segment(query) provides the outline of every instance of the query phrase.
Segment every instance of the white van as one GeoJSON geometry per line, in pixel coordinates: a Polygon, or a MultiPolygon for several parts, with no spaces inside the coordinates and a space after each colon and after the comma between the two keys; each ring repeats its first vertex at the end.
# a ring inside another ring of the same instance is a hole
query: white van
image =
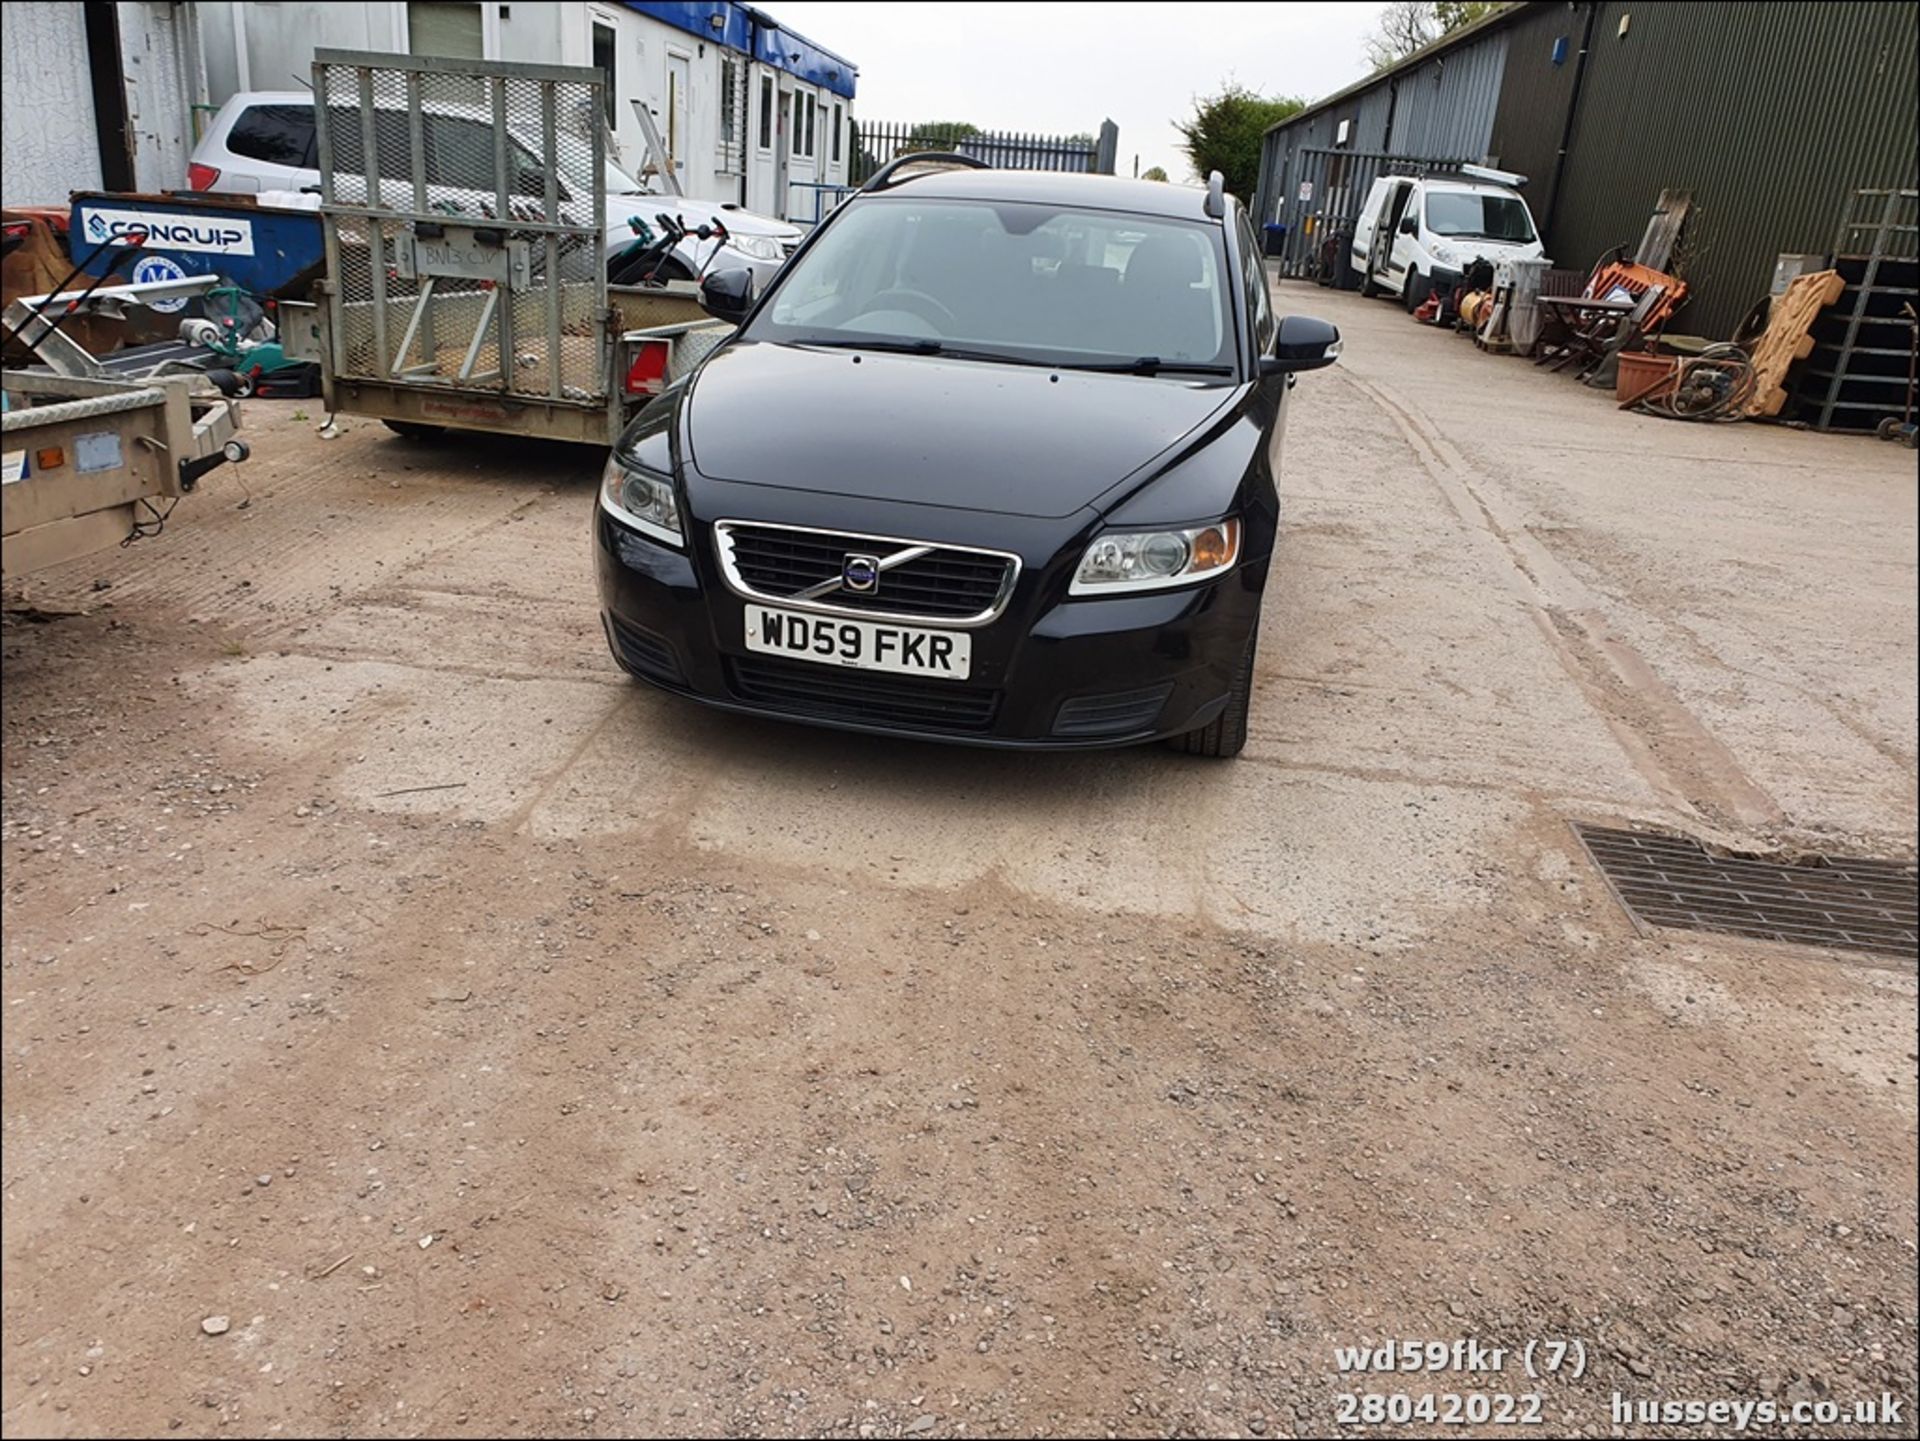
{"type": "Polygon", "coordinates": [[[1352,268],[1361,276],[1361,294],[1399,294],[1410,312],[1419,307],[1437,279],[1451,284],[1476,260],[1540,259],[1545,254],[1531,212],[1518,192],[1526,177],[1475,165],[1463,165],[1456,171],[1417,176],[1385,176],[1375,180],[1357,220],[1351,251],[1352,268]]]}

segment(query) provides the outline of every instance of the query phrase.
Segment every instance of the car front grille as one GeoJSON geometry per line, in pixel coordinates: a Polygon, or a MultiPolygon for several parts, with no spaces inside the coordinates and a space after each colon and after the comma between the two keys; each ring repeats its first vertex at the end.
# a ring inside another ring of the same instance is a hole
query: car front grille
{"type": "Polygon", "coordinates": [[[941,545],[898,565],[885,566],[888,557],[923,544],[904,540],[723,521],[715,524],[723,562],[735,589],[759,599],[787,603],[811,588],[839,580],[849,555],[876,556],[884,565],[873,592],[853,592],[841,585],[798,603],[856,613],[925,618],[934,621],[977,624],[996,616],[1010,594],[1018,563],[1011,555],[941,545]]]}
{"type": "Polygon", "coordinates": [[[963,734],[984,732],[991,727],[999,701],[998,691],[830,667],[738,656],[727,661],[728,680],[735,697],[756,706],[798,716],[924,731],[963,734]]]}

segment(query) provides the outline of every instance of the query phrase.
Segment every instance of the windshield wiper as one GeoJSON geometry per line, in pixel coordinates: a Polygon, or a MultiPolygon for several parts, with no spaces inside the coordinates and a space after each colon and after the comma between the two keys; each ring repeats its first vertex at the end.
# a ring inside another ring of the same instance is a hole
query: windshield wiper
{"type": "Polygon", "coordinates": [[[1159,356],[1142,356],[1130,361],[1074,363],[1058,365],[1058,369],[1104,373],[1115,373],[1149,375],[1164,373],[1178,373],[1229,376],[1235,372],[1231,365],[1162,360],[1159,356]]]}
{"type": "Polygon", "coordinates": [[[857,339],[849,337],[798,342],[805,345],[827,348],[865,349],[898,353],[940,356],[944,358],[1051,368],[1051,362],[990,350],[951,345],[934,338],[907,339],[903,338],[857,339]]]}
{"type": "Polygon", "coordinates": [[[908,354],[939,355],[946,349],[942,342],[934,338],[911,339],[878,337],[868,338],[812,338],[798,343],[819,348],[859,349],[908,354]]]}

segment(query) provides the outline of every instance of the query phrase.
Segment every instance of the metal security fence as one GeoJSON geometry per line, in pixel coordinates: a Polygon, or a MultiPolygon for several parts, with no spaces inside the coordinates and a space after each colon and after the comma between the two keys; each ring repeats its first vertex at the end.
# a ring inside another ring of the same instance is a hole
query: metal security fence
{"type": "Polygon", "coordinates": [[[885,164],[903,154],[926,151],[953,151],[981,160],[997,168],[1064,172],[1113,174],[1118,142],[1117,126],[1110,120],[1103,122],[1098,134],[1066,136],[980,130],[942,123],[857,122],[854,129],[851,182],[858,186],[885,164]]]}
{"type": "Polygon", "coordinates": [[[492,63],[321,50],[313,67],[323,217],[330,275],[329,317],[334,374],[342,378],[587,404],[603,404],[609,394],[604,243],[604,79],[598,69],[492,63]]]}
{"type": "Polygon", "coordinates": [[[1287,227],[1280,265],[1283,276],[1320,279],[1335,284],[1358,283],[1347,257],[1358,216],[1375,180],[1386,175],[1419,175],[1459,167],[1459,159],[1413,157],[1325,148],[1303,148],[1296,151],[1280,181],[1283,189],[1278,221],[1287,227]]]}

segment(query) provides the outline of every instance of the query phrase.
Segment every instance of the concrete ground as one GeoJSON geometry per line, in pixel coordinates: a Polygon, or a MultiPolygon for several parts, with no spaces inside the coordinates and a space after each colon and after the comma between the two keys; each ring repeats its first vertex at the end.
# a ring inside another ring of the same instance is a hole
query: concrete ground
{"type": "Polygon", "coordinates": [[[1575,841],[1572,818],[1643,821],[1738,845],[1910,857],[1915,850],[1916,511],[1913,455],[1872,441],[1621,415],[1605,397],[1408,321],[1393,305],[1287,284],[1279,303],[1341,324],[1346,358],[1297,389],[1249,750],[1227,765],[1152,750],[1040,758],[885,742],[715,715],[626,683],[603,653],[586,549],[594,457],[476,438],[423,447],[357,418],[321,441],[318,404],[251,403],[252,462],[217,472],[157,537],[35,578],[4,635],[4,1419],[6,1434],[1327,1434],[1368,1391],[1537,1406],[1548,1433],[1609,1435],[1612,1399],[1904,1400],[1912,1435],[1917,1338],[1914,965],[1698,934],[1636,931],[1575,841]],[[1397,1336],[1507,1347],[1502,1369],[1367,1379],[1339,1372],[1334,1349],[1397,1336]],[[1530,1380],[1518,1360],[1530,1340],[1581,1342],[1584,1365],[1530,1380]]]}

